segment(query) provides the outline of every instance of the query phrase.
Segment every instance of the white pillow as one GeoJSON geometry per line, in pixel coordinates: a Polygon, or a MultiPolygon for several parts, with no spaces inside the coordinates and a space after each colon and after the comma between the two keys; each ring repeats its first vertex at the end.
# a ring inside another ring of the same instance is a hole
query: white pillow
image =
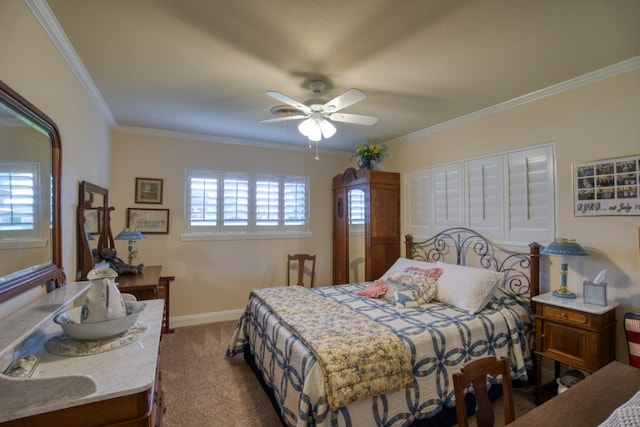
{"type": "Polygon", "coordinates": [[[437,299],[441,301],[472,313],[476,313],[482,310],[488,303],[495,289],[504,279],[504,273],[485,269],[457,265],[438,262],[436,265],[444,270],[438,281],[438,288],[437,299]]]}
{"type": "Polygon", "coordinates": [[[396,272],[405,272],[406,269],[413,267],[421,269],[432,269],[438,267],[436,264],[422,261],[414,260],[402,257],[400,257],[380,278],[384,280],[388,279],[390,275],[396,272]]]}

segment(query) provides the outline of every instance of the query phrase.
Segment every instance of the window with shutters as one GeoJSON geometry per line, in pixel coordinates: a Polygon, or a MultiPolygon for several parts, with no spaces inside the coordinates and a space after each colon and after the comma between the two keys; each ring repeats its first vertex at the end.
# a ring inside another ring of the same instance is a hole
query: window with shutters
{"type": "Polygon", "coordinates": [[[556,226],[555,209],[555,144],[546,144],[541,146],[507,152],[441,165],[408,171],[405,178],[407,232],[417,237],[427,237],[449,227],[460,226],[468,227],[494,240],[513,242],[550,241],[554,239],[556,226]]]}
{"type": "Polygon", "coordinates": [[[219,171],[204,171],[188,170],[187,174],[186,209],[186,234],[182,237],[189,241],[189,236],[239,236],[276,235],[280,236],[290,233],[308,233],[309,216],[308,201],[309,178],[305,177],[270,175],[264,175],[219,171]]]}
{"type": "Polygon", "coordinates": [[[39,191],[38,186],[39,176],[37,163],[26,162],[28,163],[0,163],[0,236],[4,239],[35,239],[40,237],[38,220],[39,216],[37,203],[39,191]]]}

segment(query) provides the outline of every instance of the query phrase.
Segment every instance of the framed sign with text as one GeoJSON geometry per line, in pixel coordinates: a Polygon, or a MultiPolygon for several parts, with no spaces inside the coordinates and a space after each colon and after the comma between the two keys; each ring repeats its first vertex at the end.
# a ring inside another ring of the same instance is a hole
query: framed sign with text
{"type": "Polygon", "coordinates": [[[640,165],[640,156],[634,156],[614,159],[602,160],[581,164],[573,165],[573,192],[574,216],[631,215],[640,215],[639,181],[640,165]]]}

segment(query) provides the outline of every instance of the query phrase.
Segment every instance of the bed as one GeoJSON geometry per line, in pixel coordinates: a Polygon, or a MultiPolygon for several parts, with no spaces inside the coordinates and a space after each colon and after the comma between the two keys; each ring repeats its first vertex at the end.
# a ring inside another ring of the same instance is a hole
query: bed
{"type": "MultiPolygon", "coordinates": [[[[406,257],[399,259],[378,281],[322,287],[311,289],[286,286],[252,290],[246,309],[237,325],[226,353],[227,358],[244,356],[269,395],[285,426],[422,426],[455,424],[455,403],[452,376],[466,362],[484,356],[509,357],[512,380],[527,380],[533,364],[534,321],[531,299],[539,290],[539,245],[532,243],[527,253],[503,249],[474,231],[464,228],[451,228],[420,242],[414,242],[411,236],[406,236],[406,257]]],[[[472,411],[473,401],[471,393],[466,404],[472,411]]]]}

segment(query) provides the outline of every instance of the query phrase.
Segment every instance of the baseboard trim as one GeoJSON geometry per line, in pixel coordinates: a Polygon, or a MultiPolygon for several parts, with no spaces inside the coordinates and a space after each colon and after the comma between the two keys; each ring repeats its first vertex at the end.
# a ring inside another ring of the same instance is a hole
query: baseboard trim
{"type": "Polygon", "coordinates": [[[170,318],[170,324],[172,328],[177,328],[189,326],[227,321],[239,320],[245,309],[239,309],[237,310],[232,310],[199,314],[173,317],[170,318]]]}

